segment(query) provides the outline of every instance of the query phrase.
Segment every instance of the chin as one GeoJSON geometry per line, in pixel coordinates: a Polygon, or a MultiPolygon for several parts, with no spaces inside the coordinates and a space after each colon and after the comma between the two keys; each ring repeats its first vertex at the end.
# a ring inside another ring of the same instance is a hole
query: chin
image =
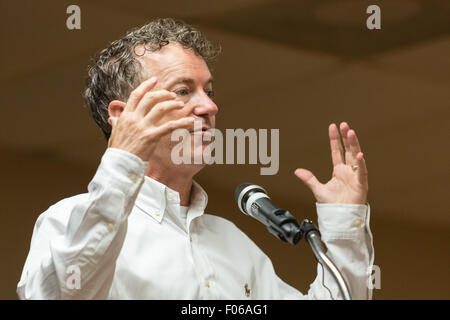
{"type": "Polygon", "coordinates": [[[192,177],[196,175],[198,173],[205,167],[208,165],[206,164],[181,164],[183,165],[179,165],[181,174],[186,177],[192,177]]]}

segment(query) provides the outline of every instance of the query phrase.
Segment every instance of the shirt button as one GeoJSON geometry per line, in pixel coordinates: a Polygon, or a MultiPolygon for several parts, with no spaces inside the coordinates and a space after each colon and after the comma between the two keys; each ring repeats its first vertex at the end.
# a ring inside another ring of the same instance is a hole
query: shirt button
{"type": "Polygon", "coordinates": [[[355,227],[359,227],[361,224],[361,220],[358,219],[354,221],[353,226],[355,227]]]}
{"type": "Polygon", "coordinates": [[[210,284],[209,280],[205,280],[205,286],[208,288],[210,288],[210,284]]]}
{"type": "Polygon", "coordinates": [[[156,216],[160,216],[161,213],[158,211],[156,211],[155,214],[156,216]]]}
{"type": "Polygon", "coordinates": [[[191,243],[192,241],[192,236],[189,236],[189,239],[191,243]]]}
{"type": "Polygon", "coordinates": [[[136,174],[132,173],[128,176],[130,180],[134,183],[136,183],[138,180],[138,176],[136,174]]]}
{"type": "Polygon", "coordinates": [[[111,232],[114,230],[114,224],[110,223],[108,223],[107,225],[107,229],[110,233],[111,232]]]}

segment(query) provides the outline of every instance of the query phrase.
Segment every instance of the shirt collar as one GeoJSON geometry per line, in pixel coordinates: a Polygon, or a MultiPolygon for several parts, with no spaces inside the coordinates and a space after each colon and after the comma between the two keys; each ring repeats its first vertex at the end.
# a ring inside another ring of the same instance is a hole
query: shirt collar
{"type": "MultiPolygon", "coordinates": [[[[166,207],[172,204],[179,206],[180,204],[180,200],[179,193],[154,179],[153,179],[145,175],[143,184],[140,190],[135,203],[140,210],[149,215],[159,223],[163,220],[166,212],[166,207]]],[[[191,193],[190,203],[188,211],[187,222],[188,227],[191,220],[203,214],[207,204],[208,196],[202,187],[195,181],[193,181],[191,193]]]]}

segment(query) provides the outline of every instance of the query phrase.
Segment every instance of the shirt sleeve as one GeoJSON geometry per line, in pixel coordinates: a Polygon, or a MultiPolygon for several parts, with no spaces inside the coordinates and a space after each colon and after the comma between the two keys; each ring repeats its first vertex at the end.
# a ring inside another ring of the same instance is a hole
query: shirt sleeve
{"type": "MultiPolygon", "coordinates": [[[[322,241],[327,246],[327,255],[340,271],[349,288],[352,300],[371,299],[372,295],[369,279],[373,267],[374,257],[373,239],[369,224],[370,220],[370,206],[353,204],[323,204],[317,203],[318,223],[322,241]]],[[[337,283],[331,273],[324,267],[318,263],[317,268],[317,277],[311,285],[307,295],[303,295],[277,277],[279,291],[281,299],[344,299],[337,283]]]]}
{"type": "Polygon", "coordinates": [[[121,250],[127,229],[127,220],[143,181],[148,162],[144,162],[138,157],[121,149],[108,148],[103,156],[100,164],[93,178],[88,185],[88,194],[84,197],[78,196],[64,200],[52,206],[38,218],[34,228],[29,253],[17,289],[20,299],[107,299],[114,274],[116,260],[121,250]]]}

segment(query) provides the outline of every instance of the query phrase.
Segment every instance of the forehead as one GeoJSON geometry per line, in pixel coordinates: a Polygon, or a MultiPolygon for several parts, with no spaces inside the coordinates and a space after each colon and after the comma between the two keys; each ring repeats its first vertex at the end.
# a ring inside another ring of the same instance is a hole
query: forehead
{"type": "Polygon", "coordinates": [[[146,72],[149,77],[156,76],[159,84],[166,83],[177,77],[183,77],[190,78],[201,83],[205,83],[212,77],[208,67],[203,58],[195,54],[194,50],[185,49],[180,45],[171,43],[154,52],[146,51],[145,54],[137,58],[141,63],[146,72]]]}

